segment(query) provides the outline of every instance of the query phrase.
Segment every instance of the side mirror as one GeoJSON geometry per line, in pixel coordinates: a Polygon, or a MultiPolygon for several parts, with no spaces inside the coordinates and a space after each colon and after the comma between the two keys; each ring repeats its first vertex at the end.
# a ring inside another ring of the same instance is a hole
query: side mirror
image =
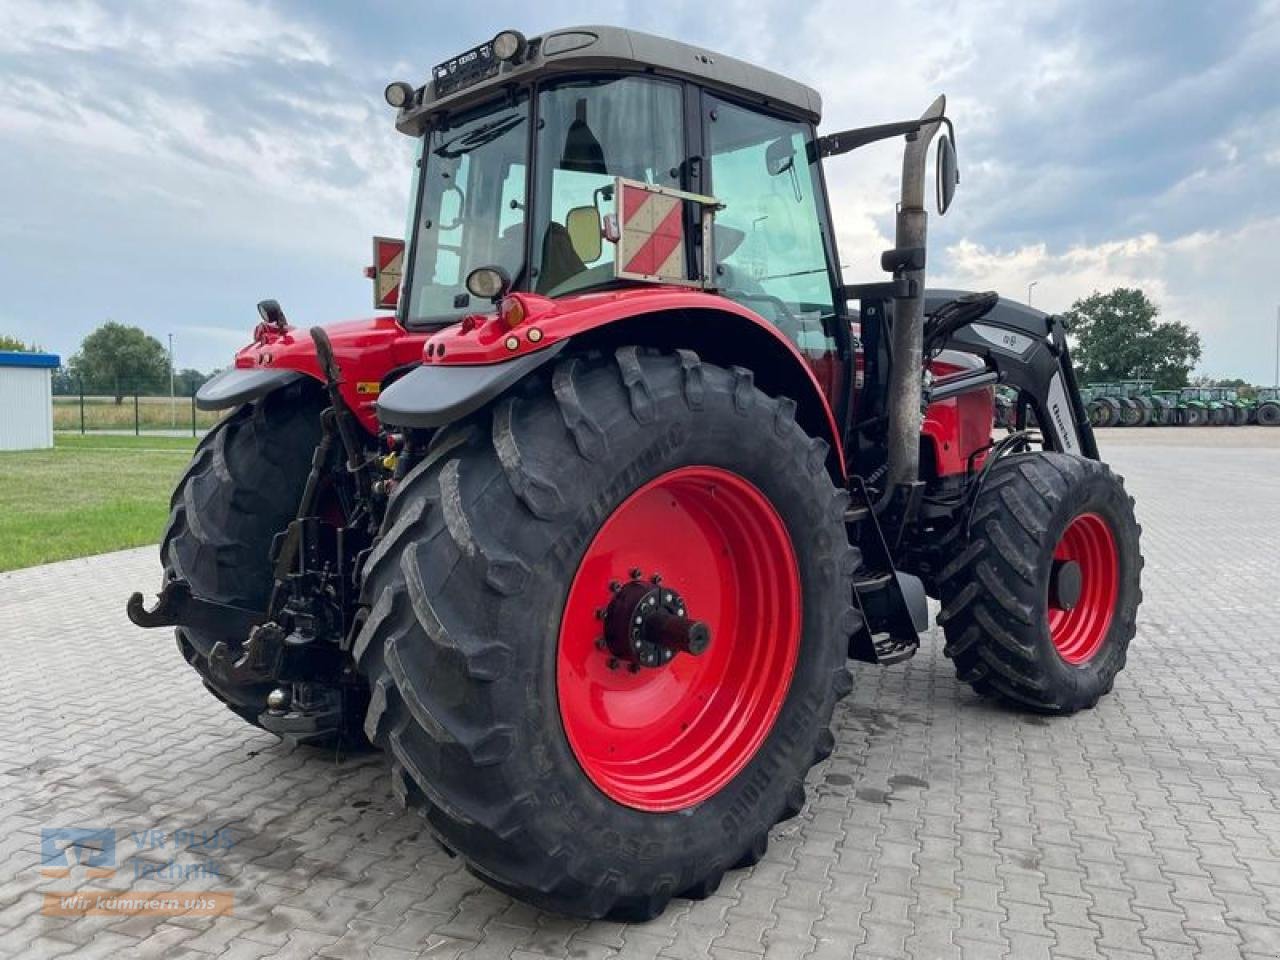
{"type": "Polygon", "coordinates": [[[602,256],[602,225],[598,209],[592,205],[572,208],[567,212],[565,224],[573,250],[581,261],[585,264],[593,263],[602,256]]]}
{"type": "Polygon", "coordinates": [[[937,204],[939,216],[945,214],[951,205],[959,180],[958,165],[954,146],[950,138],[944,134],[938,140],[936,163],[937,189],[937,204]]]}

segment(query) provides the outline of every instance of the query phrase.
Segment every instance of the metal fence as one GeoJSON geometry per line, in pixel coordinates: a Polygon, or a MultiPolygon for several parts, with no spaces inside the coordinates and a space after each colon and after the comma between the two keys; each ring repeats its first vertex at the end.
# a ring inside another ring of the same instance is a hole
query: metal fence
{"type": "Polygon", "coordinates": [[[160,396],[137,390],[126,390],[117,395],[113,393],[88,392],[75,386],[72,391],[53,395],[53,425],[55,431],[86,433],[161,434],[199,436],[217,422],[220,412],[198,410],[194,395],[160,396]]]}

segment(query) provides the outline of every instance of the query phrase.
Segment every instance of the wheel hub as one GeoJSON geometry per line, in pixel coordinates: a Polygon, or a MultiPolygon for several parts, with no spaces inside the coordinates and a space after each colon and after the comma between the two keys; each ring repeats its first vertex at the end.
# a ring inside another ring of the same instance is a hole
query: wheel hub
{"type": "Polygon", "coordinates": [[[640,580],[640,571],[632,571],[631,579],[624,584],[613,582],[614,597],[604,612],[604,628],[603,645],[611,656],[611,665],[626,663],[633,672],[643,667],[658,668],[670,662],[676,654],[682,652],[697,656],[705,652],[710,643],[710,630],[704,623],[688,618],[685,601],[675,590],[661,585],[661,576],[655,573],[649,581],[640,580]]]}
{"type": "Polygon", "coordinates": [[[1083,577],[1080,564],[1074,560],[1054,559],[1050,575],[1050,602],[1052,606],[1065,611],[1073,610],[1080,600],[1083,584],[1083,577]]]}

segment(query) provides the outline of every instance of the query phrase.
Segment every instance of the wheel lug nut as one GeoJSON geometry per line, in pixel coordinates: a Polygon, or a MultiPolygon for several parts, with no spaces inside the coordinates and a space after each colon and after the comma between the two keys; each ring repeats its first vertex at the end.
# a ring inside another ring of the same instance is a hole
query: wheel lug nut
{"type": "Polygon", "coordinates": [[[651,578],[651,583],[656,586],[662,583],[662,578],[660,574],[654,573],[651,578]]]}
{"type": "Polygon", "coordinates": [[[605,620],[607,616],[607,608],[602,607],[596,609],[595,614],[596,619],[601,620],[605,620]]]}
{"type": "Polygon", "coordinates": [[[634,580],[638,580],[642,576],[642,572],[640,568],[632,568],[630,571],[630,577],[634,580]]]}
{"type": "Polygon", "coordinates": [[[610,581],[609,586],[610,591],[616,593],[622,589],[622,585],[618,580],[610,581]]]}

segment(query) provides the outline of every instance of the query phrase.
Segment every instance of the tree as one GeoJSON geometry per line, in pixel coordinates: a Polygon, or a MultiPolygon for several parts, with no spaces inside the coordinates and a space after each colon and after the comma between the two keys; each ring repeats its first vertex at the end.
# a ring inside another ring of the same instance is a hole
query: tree
{"type": "Polygon", "coordinates": [[[213,373],[204,373],[194,369],[187,368],[179,371],[175,374],[175,393],[180,396],[191,396],[207,381],[212,377],[213,373]]]}
{"type": "Polygon", "coordinates": [[[108,389],[120,404],[126,391],[142,392],[168,385],[169,364],[166,351],[159,341],[138,328],[108,321],[85,338],[78,353],[71,358],[69,368],[87,389],[108,389]]]}
{"type": "Polygon", "coordinates": [[[1183,322],[1158,320],[1159,309],[1139,288],[1118,288],[1106,294],[1095,292],[1088,297],[1076,301],[1064,316],[1069,331],[1076,340],[1075,359],[1083,382],[1154,379],[1156,389],[1176,389],[1187,385],[1190,371],[1201,358],[1200,336],[1183,322]]]}
{"type": "Polygon", "coordinates": [[[34,343],[29,345],[17,338],[4,334],[0,334],[0,351],[23,352],[41,352],[41,348],[34,343]]]}

